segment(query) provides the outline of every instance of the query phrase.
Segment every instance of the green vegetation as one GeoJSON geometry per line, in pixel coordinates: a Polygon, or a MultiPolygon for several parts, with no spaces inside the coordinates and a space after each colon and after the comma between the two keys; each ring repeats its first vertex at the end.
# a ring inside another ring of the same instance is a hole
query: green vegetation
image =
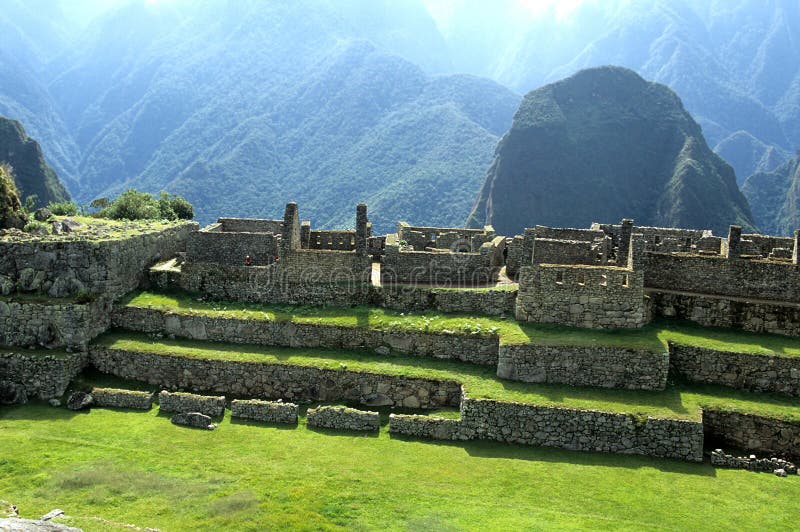
{"type": "Polygon", "coordinates": [[[787,162],[771,172],[761,172],[751,175],[744,184],[742,191],[749,201],[758,226],[764,234],[791,235],[796,228],[800,227],[800,160],[800,156],[787,162]]]}
{"type": "Polygon", "coordinates": [[[10,166],[3,163],[0,167],[0,229],[13,228],[20,229],[24,227],[27,221],[27,216],[23,209],[19,196],[18,190],[13,176],[13,172],[10,166]]]}
{"type": "Polygon", "coordinates": [[[796,420],[800,420],[800,411],[796,400],[777,396],[739,392],[728,388],[684,385],[672,387],[663,392],[636,391],[553,385],[537,385],[498,379],[495,368],[471,365],[466,363],[409,356],[380,356],[367,351],[284,348],[239,345],[185,340],[154,340],[145,335],[116,332],[101,336],[95,343],[106,347],[138,352],[203,359],[301,365],[335,370],[341,369],[443,380],[452,380],[463,384],[469,396],[503,401],[599,410],[661,417],[699,420],[703,406],[796,420]]]}
{"type": "Polygon", "coordinates": [[[59,216],[76,216],[79,212],[79,208],[77,204],[71,201],[65,201],[61,202],[52,202],[47,205],[47,209],[49,209],[54,215],[59,216]]]}
{"type": "Polygon", "coordinates": [[[447,331],[480,335],[497,334],[503,344],[519,344],[530,343],[556,345],[606,345],[648,349],[658,352],[664,352],[668,341],[699,347],[741,353],[786,356],[800,356],[800,340],[777,335],[759,334],[730,329],[708,328],[685,322],[663,320],[642,328],[611,331],[592,330],[553,325],[520,323],[515,320],[488,316],[480,317],[432,312],[402,312],[389,309],[370,307],[341,308],[337,307],[307,307],[253,304],[237,302],[208,301],[187,293],[177,292],[161,293],[143,291],[130,294],[120,303],[129,307],[148,308],[172,312],[257,320],[292,321],[299,323],[314,323],[353,327],[369,327],[385,330],[403,330],[433,332],[447,331]]]}
{"type": "Polygon", "coordinates": [[[307,429],[303,415],[297,428],[276,427],[224,418],[218,430],[209,432],[173,426],[156,408],[148,413],[94,408],[86,414],[34,404],[0,410],[0,494],[18,506],[23,517],[37,518],[58,506],[71,518],[63,522],[90,531],[126,530],[122,523],[174,531],[263,529],[312,530],[452,530],[601,529],[747,530],[792,529],[800,486],[799,480],[660,459],[474,442],[447,443],[390,437],[384,425],[378,437],[307,429]]]}
{"type": "Polygon", "coordinates": [[[162,192],[159,198],[155,198],[151,194],[133,189],[128,189],[102,209],[97,216],[117,220],[188,220],[194,217],[192,205],[183,197],[162,192]]]}
{"type": "Polygon", "coordinates": [[[498,145],[494,160],[469,220],[471,226],[492,224],[499,234],[520,234],[531,222],[531,213],[536,213],[536,223],[558,227],[587,227],[594,221],[617,222],[622,218],[633,218],[641,226],[712,228],[716,234],[726,234],[729,224],[738,224],[750,230],[756,228],[747,202],[737,187],[733,169],[708,147],[699,126],[684,109],[678,96],[666,86],[648,82],[632,71],[621,67],[603,67],[584,70],[568,78],[527,93],[514,118],[514,125],[498,145]]]}
{"type": "MultiPolygon", "coordinates": [[[[81,224],[70,232],[57,235],[50,232],[50,226],[47,226],[47,234],[36,235],[23,233],[16,234],[12,237],[6,236],[0,236],[0,242],[9,238],[20,239],[57,240],[61,241],[68,240],[82,240],[101,241],[121,239],[151,232],[160,231],[180,223],[176,221],[169,221],[160,219],[152,220],[113,220],[88,216],[69,216],[70,219],[81,224]]],[[[58,221],[64,217],[55,217],[58,221]]]]}

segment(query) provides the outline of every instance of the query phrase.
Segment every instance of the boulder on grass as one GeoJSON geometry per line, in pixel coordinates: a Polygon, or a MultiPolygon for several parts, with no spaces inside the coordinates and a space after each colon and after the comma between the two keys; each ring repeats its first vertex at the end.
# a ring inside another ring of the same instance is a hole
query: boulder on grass
{"type": "Polygon", "coordinates": [[[93,402],[93,398],[90,394],[83,392],[73,392],[69,397],[67,401],[67,408],[74,411],[82,410],[87,408],[91,406],[93,402]]]}
{"type": "Polygon", "coordinates": [[[212,423],[212,418],[204,414],[197,412],[190,412],[186,413],[180,413],[176,414],[171,417],[171,422],[176,425],[180,425],[211,430],[216,429],[216,425],[212,423]]]}

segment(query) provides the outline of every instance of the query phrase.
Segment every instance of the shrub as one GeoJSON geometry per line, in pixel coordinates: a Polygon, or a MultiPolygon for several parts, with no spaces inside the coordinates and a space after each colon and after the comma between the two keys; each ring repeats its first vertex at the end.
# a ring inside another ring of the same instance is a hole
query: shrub
{"type": "Polygon", "coordinates": [[[80,290],[75,297],[75,302],[79,304],[86,304],[91,302],[95,299],[93,294],[86,290],[80,290]]]}
{"type": "Polygon", "coordinates": [[[11,167],[5,163],[0,166],[0,229],[7,228],[15,228],[20,229],[24,227],[27,221],[27,215],[24,210],[19,198],[19,194],[13,176],[13,171],[11,167]]]}
{"type": "Polygon", "coordinates": [[[49,209],[54,215],[61,216],[75,216],[78,214],[79,210],[78,206],[73,202],[69,201],[65,201],[63,202],[52,202],[47,205],[47,209],[49,209]]]}
{"type": "Polygon", "coordinates": [[[51,233],[51,226],[44,222],[34,220],[29,222],[24,226],[23,231],[27,233],[42,235],[46,235],[51,233]]]}
{"type": "Polygon", "coordinates": [[[98,198],[92,201],[89,206],[90,208],[95,209],[101,210],[106,208],[111,205],[111,200],[104,198],[98,198]]]}
{"type": "MultiPolygon", "coordinates": [[[[138,220],[145,219],[163,219],[172,220],[193,218],[193,206],[183,197],[162,192],[158,199],[147,193],[129,189],[105,206],[100,213],[103,218],[138,220]]],[[[97,207],[104,204],[103,199],[92,201],[92,206],[97,207]]]]}

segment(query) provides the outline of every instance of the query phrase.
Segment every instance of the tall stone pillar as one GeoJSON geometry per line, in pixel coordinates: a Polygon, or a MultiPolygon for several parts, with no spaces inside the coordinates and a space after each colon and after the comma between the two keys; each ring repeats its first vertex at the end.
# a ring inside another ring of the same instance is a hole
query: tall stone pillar
{"type": "Polygon", "coordinates": [[[286,204],[281,240],[281,246],[282,256],[287,256],[290,251],[301,249],[300,226],[297,203],[291,202],[286,204]]]}
{"type": "Polygon", "coordinates": [[[741,240],[742,230],[741,226],[735,225],[730,225],[727,243],[727,249],[726,258],[738,258],[741,254],[741,240]]]}
{"type": "Polygon", "coordinates": [[[800,229],[794,231],[794,243],[793,250],[792,261],[794,265],[800,265],[800,229]]]}
{"type": "Polygon", "coordinates": [[[633,219],[628,219],[626,218],[621,220],[621,228],[618,246],[617,260],[617,264],[621,266],[627,266],[629,262],[629,257],[631,246],[631,241],[633,229],[633,219]]]}
{"type": "Polygon", "coordinates": [[[356,208],[356,224],[355,247],[356,253],[360,255],[366,255],[367,251],[368,224],[367,211],[367,206],[363,203],[359,203],[356,208]]]}

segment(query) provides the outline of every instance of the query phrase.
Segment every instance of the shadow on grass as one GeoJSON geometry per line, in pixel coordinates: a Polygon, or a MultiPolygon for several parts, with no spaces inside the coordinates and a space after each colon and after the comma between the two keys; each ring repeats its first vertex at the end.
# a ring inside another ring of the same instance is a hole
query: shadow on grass
{"type": "Polygon", "coordinates": [[[260,428],[272,428],[282,430],[294,430],[298,428],[299,424],[298,422],[292,423],[282,423],[259,421],[236,417],[231,417],[229,421],[230,425],[239,425],[260,428]]]}
{"type": "Polygon", "coordinates": [[[305,426],[309,431],[323,434],[327,436],[346,437],[360,437],[373,438],[377,439],[380,435],[380,431],[363,431],[340,429],[336,429],[317,427],[310,426],[306,423],[305,426]]]}
{"type": "Polygon", "coordinates": [[[660,458],[633,454],[607,453],[592,451],[576,451],[553,447],[520,445],[488,440],[470,440],[464,441],[436,440],[391,434],[391,439],[395,440],[421,443],[447,447],[461,448],[471,457],[495,459],[534,461],[552,463],[566,463],[578,466],[600,466],[630,469],[653,468],[662,472],[677,473],[701,476],[716,477],[716,469],[707,463],[695,463],[676,459],[660,458]]]}

